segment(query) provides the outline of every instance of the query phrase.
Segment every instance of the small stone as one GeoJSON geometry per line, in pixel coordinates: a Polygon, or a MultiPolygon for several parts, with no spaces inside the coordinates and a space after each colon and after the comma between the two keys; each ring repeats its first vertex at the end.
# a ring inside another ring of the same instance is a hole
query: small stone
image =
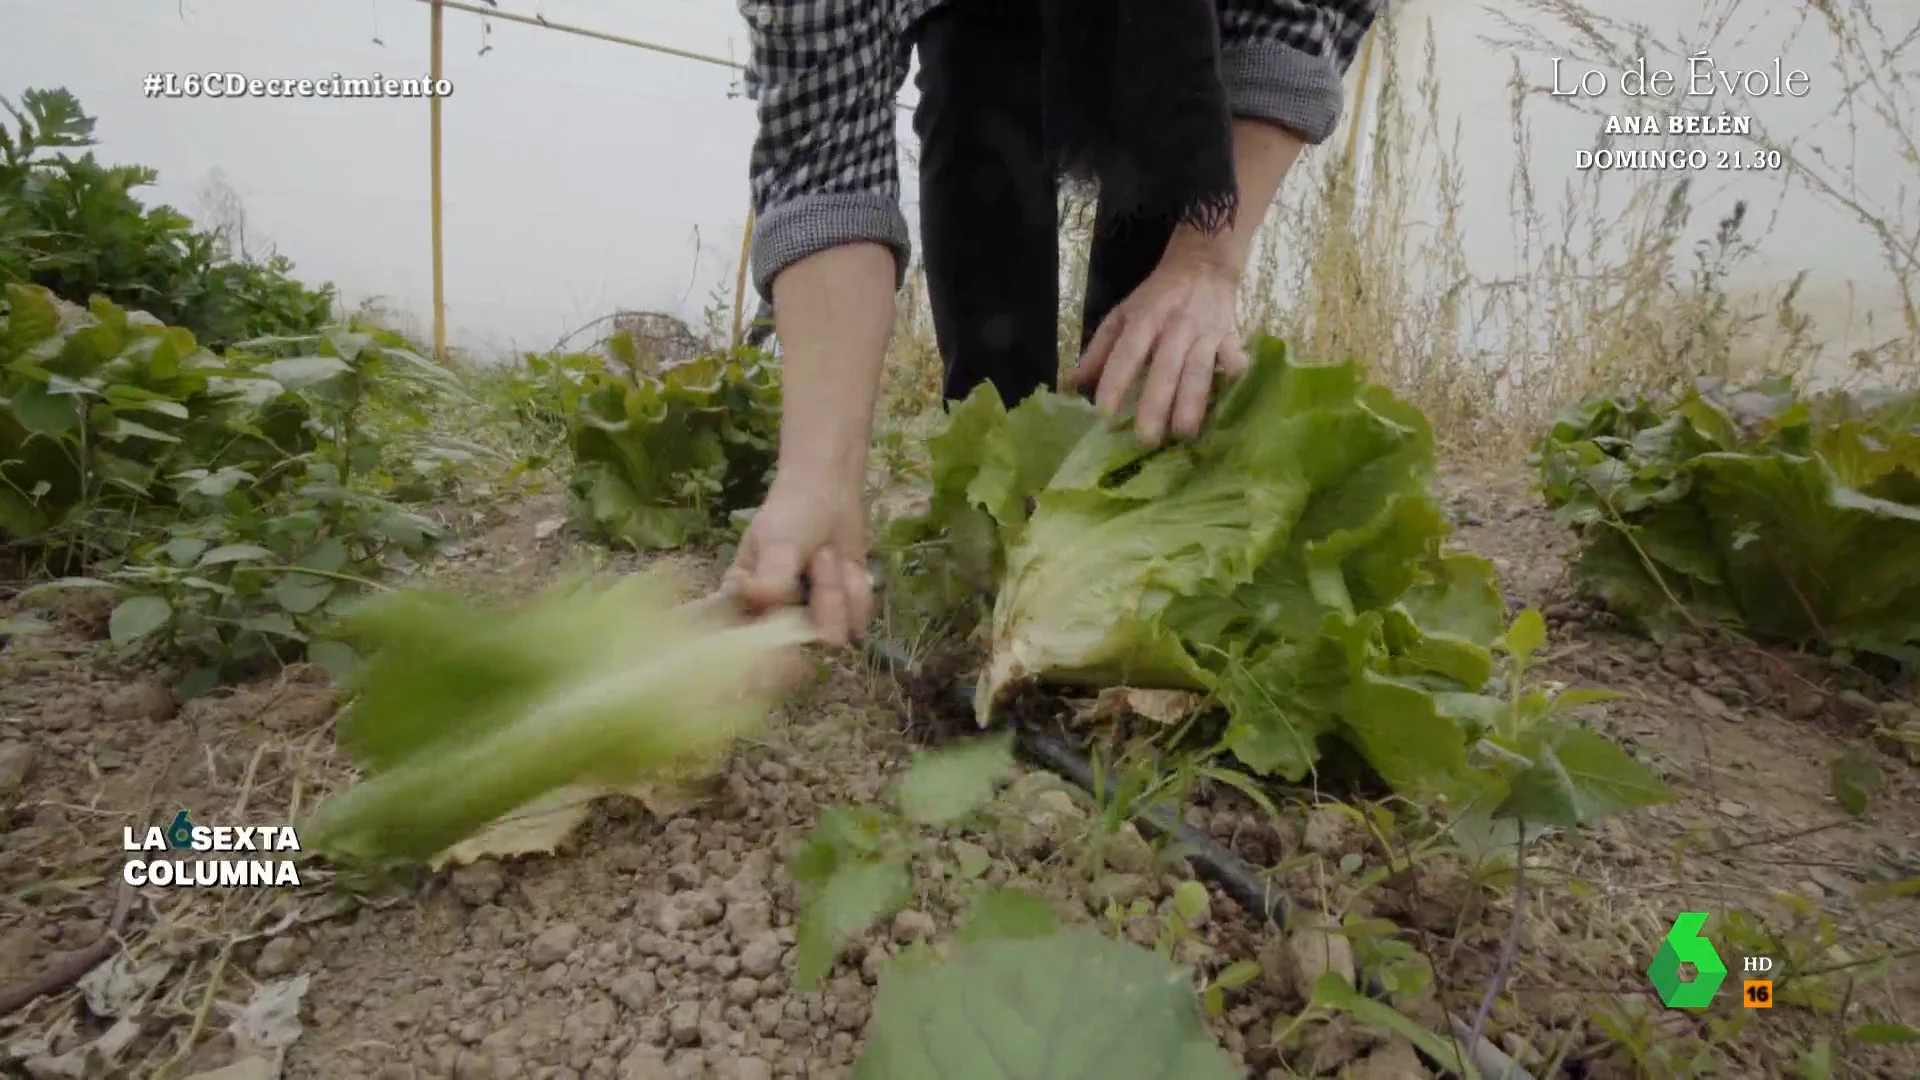
{"type": "Polygon", "coordinates": [[[699,929],[719,923],[725,915],[725,905],[713,891],[694,890],[677,895],[669,906],[680,910],[682,926],[699,929]]]}
{"type": "Polygon", "coordinates": [[[669,882],[675,889],[691,889],[699,885],[703,878],[699,867],[691,863],[678,863],[668,869],[667,876],[669,882]]]}
{"type": "Polygon", "coordinates": [[[693,1046],[699,1042],[701,1025],[700,1008],[698,1002],[684,1002],[673,1009],[668,1018],[669,1035],[675,1045],[684,1046],[693,1046]]]}
{"type": "Polygon", "coordinates": [[[619,1080],[657,1080],[665,1074],[666,1052],[661,1048],[653,1045],[641,1044],[633,1048],[620,1062],[617,1073],[619,1080]]]}
{"type": "Polygon", "coordinates": [[[463,1050],[456,1056],[452,1072],[454,1080],[495,1080],[495,1072],[492,1061],[480,1053],[470,1050],[463,1050]]]}
{"type": "Polygon", "coordinates": [[[1301,925],[1289,932],[1285,941],[1294,992],[1304,1000],[1312,1000],[1312,988],[1322,974],[1332,972],[1351,986],[1355,979],[1355,963],[1351,941],[1339,931],[1338,923],[1324,916],[1311,915],[1300,919],[1301,925]]]}
{"type": "Polygon", "coordinates": [[[911,944],[929,938],[934,932],[936,928],[933,918],[925,913],[912,909],[905,909],[896,915],[892,924],[892,935],[894,940],[901,945],[911,944]]]}
{"type": "Polygon", "coordinates": [[[740,968],[746,975],[761,978],[771,975],[778,967],[784,949],[776,936],[765,932],[748,943],[739,953],[740,968]]]}
{"type": "Polygon", "coordinates": [[[292,971],[305,952],[304,943],[293,935],[273,938],[263,947],[254,964],[254,972],[262,977],[271,978],[286,974],[292,971]]]}
{"type": "Polygon", "coordinates": [[[497,862],[484,860],[455,868],[450,877],[450,885],[456,897],[469,906],[478,907],[493,902],[505,888],[504,874],[497,862]]]}
{"type": "Polygon", "coordinates": [[[1148,874],[1154,869],[1155,854],[1151,844],[1146,841],[1131,822],[1125,822],[1110,839],[1105,854],[1108,866],[1119,873],[1148,874]]]}
{"type": "Polygon", "coordinates": [[[32,746],[24,742],[12,741],[0,743],[0,803],[6,802],[19,792],[33,768],[35,756],[32,746]]]}
{"type": "Polygon", "coordinates": [[[748,939],[771,928],[772,908],[770,901],[761,898],[752,900],[735,900],[728,905],[724,922],[737,940],[748,939]]]}
{"type": "Polygon", "coordinates": [[[1056,788],[1040,792],[1034,799],[1034,806],[1059,821],[1073,821],[1084,817],[1084,812],[1074,800],[1070,793],[1056,788]]]}
{"type": "Polygon", "coordinates": [[[753,1056],[742,1056],[723,1064],[720,1075],[727,1075],[724,1069],[730,1065],[732,1080],[771,1080],[774,1074],[772,1065],[764,1059],[753,1056]]]}
{"type": "Polygon", "coordinates": [[[642,970],[629,973],[617,981],[610,990],[616,1000],[635,1013],[645,1013],[649,1003],[659,987],[655,975],[642,970]]]}
{"type": "Polygon", "coordinates": [[[1739,717],[1732,712],[1721,698],[1709,693],[1698,687],[1689,687],[1689,697],[1695,707],[1705,716],[1731,722],[1737,722],[1739,717]]]}
{"type": "Polygon", "coordinates": [[[760,982],[752,978],[740,977],[729,982],[727,986],[727,999],[732,1004],[744,1007],[750,1006],[759,999],[761,992],[760,982]]]}
{"type": "Polygon", "coordinates": [[[1432,1075],[1426,1068],[1410,1043],[1402,1039],[1396,1039],[1371,1053],[1358,1063],[1350,1074],[1351,1080],[1428,1080],[1432,1075]]]}
{"type": "Polygon", "coordinates": [[[103,703],[103,709],[107,720],[120,723],[139,722],[161,722],[171,717],[175,709],[174,697],[171,691],[157,682],[143,682],[125,688],[107,697],[103,703]]]}
{"type": "Polygon", "coordinates": [[[1730,818],[1739,819],[1746,817],[1751,812],[1747,806],[1737,801],[1730,799],[1721,799],[1717,805],[1719,811],[1730,818]]]}
{"type": "Polygon", "coordinates": [[[1331,857],[1347,853],[1355,848],[1356,840],[1365,834],[1365,827],[1350,809],[1340,804],[1329,803],[1316,806],[1309,815],[1305,827],[1303,843],[1307,849],[1321,855],[1331,857]]]}
{"type": "Polygon", "coordinates": [[[1096,915],[1103,914],[1110,904],[1124,909],[1137,900],[1147,896],[1151,888],[1151,881],[1143,874],[1109,874],[1095,880],[1086,892],[1088,907],[1096,915]]]}
{"type": "Polygon", "coordinates": [[[545,930],[534,939],[530,946],[529,961],[535,968],[544,968],[565,960],[580,940],[582,932],[578,925],[571,923],[560,923],[545,930]]]}

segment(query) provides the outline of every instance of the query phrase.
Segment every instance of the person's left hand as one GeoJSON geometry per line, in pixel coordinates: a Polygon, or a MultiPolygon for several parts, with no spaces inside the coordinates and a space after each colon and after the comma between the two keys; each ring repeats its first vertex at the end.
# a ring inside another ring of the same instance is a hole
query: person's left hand
{"type": "Polygon", "coordinates": [[[1095,403],[1108,414],[1119,412],[1136,381],[1144,377],[1135,411],[1135,427],[1143,443],[1158,447],[1169,431],[1186,438],[1197,435],[1206,416],[1216,371],[1237,379],[1249,367],[1236,326],[1237,276],[1218,263],[1170,252],[1140,286],[1104,319],[1069,379],[1072,385],[1085,386],[1098,379],[1095,403]]]}

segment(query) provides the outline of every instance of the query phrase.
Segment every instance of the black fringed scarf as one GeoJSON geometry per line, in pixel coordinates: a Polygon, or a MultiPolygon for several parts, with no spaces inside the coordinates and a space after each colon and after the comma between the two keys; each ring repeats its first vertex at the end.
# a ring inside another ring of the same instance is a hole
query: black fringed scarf
{"type": "Polygon", "coordinates": [[[1215,0],[1042,0],[1045,38],[1043,88],[1047,144],[1058,174],[1098,183],[1102,206],[1117,216],[1178,221],[1211,234],[1231,225],[1237,206],[1232,143],[1232,120],[1221,75],[1219,26],[1215,0]]]}

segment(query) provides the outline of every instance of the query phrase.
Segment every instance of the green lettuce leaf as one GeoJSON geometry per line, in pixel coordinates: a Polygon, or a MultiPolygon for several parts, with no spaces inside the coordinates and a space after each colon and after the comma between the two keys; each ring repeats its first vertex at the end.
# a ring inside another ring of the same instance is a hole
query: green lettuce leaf
{"type": "Polygon", "coordinates": [[[618,581],[561,586],[521,609],[489,610],[460,599],[411,591],[372,598],[344,618],[340,630],[366,659],[358,675],[354,705],[340,723],[339,738],[367,777],[317,810],[302,835],[331,855],[369,861],[425,861],[523,806],[572,784],[625,788],[660,772],[710,758],[763,720],[769,702],[742,689],[772,652],[810,639],[804,617],[795,612],[736,626],[716,607],[674,604],[682,583],[658,570],[618,581]]]}
{"type": "Polygon", "coordinates": [[[570,484],[576,518],[597,535],[643,550],[674,549],[724,527],[732,513],[757,507],[764,497],[776,456],[781,397],[777,368],[753,354],[708,356],[647,373],[635,366],[629,373],[593,372],[569,419],[569,443],[575,465],[570,484]]]}
{"type": "Polygon", "coordinates": [[[854,1071],[855,1080],[917,1080],[928,1077],[962,1077],[998,1080],[1225,1080],[1236,1073],[1206,1030],[1188,975],[1155,953],[1109,939],[1084,926],[1041,936],[984,937],[963,942],[942,962],[905,954],[883,974],[871,1036],[854,1071]]]}
{"type": "Polygon", "coordinates": [[[1571,406],[1535,448],[1544,493],[1564,524],[1577,531],[1583,546],[1574,577],[1582,590],[1653,631],[1667,629],[1686,610],[1776,640],[1920,659],[1920,392],[1802,395],[1788,381],[1773,380],[1739,391],[1709,381],[1668,402],[1645,398],[1593,398],[1571,406]]]}
{"type": "Polygon", "coordinates": [[[1229,745],[1247,766],[1296,780],[1315,768],[1329,737],[1349,742],[1397,789],[1458,790],[1466,735],[1434,693],[1479,693],[1488,678],[1505,611],[1486,561],[1442,549],[1450,528],[1428,494],[1435,461],[1431,431],[1419,411],[1366,381],[1357,365],[1299,365],[1277,339],[1256,342],[1250,372],[1226,389],[1198,439],[1153,450],[1141,446],[1125,418],[1102,420],[1081,400],[1041,392],[1008,413],[986,387],[954,407],[948,434],[931,445],[935,486],[927,514],[899,524],[893,538],[960,546],[978,585],[996,584],[975,708],[983,724],[1004,697],[1028,680],[1209,691],[1230,714],[1229,745]]]}

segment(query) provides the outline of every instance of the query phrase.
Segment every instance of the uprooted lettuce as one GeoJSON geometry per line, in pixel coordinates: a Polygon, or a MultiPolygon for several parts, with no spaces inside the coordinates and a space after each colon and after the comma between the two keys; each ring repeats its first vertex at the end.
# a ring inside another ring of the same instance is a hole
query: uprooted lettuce
{"type": "Polygon", "coordinates": [[[450,596],[408,590],[376,598],[349,615],[341,629],[365,658],[352,707],[340,723],[338,738],[367,777],[323,806],[302,829],[303,838],[330,855],[374,863],[425,861],[562,789],[620,789],[709,760],[764,719],[770,697],[745,690],[772,653],[811,638],[803,616],[791,612],[740,625],[715,605],[676,605],[680,583],[663,571],[613,581],[558,587],[529,605],[493,609],[450,596]]]}
{"type": "Polygon", "coordinates": [[[991,590],[994,604],[984,626],[988,654],[975,699],[982,722],[1013,687],[1028,680],[1191,689],[1211,693],[1229,712],[1228,746],[1249,768],[1297,781],[1313,769],[1330,737],[1352,744],[1392,787],[1407,792],[1461,791],[1490,700],[1479,696],[1489,680],[1505,613],[1487,561],[1441,549],[1449,527],[1428,492],[1435,459],[1430,429],[1418,410],[1365,381],[1357,366],[1295,364],[1282,342],[1264,339],[1246,376],[1226,390],[1198,439],[1153,450],[1141,446],[1124,419],[1106,421],[1080,400],[1043,392],[1007,412],[987,387],[953,409],[947,434],[930,444],[934,490],[926,514],[895,525],[890,536],[909,550],[938,550],[951,571],[912,579],[921,594],[944,585],[955,597],[991,590]]]}
{"type": "Polygon", "coordinates": [[[1659,633],[1688,611],[1770,639],[1874,652],[1920,662],[1920,393],[1804,395],[1782,380],[1743,390],[1710,381],[1671,400],[1599,396],[1576,403],[1559,417],[1537,447],[1543,492],[1563,523],[1579,533],[1584,548],[1573,572],[1577,585],[1617,612],[1659,633]]]}

